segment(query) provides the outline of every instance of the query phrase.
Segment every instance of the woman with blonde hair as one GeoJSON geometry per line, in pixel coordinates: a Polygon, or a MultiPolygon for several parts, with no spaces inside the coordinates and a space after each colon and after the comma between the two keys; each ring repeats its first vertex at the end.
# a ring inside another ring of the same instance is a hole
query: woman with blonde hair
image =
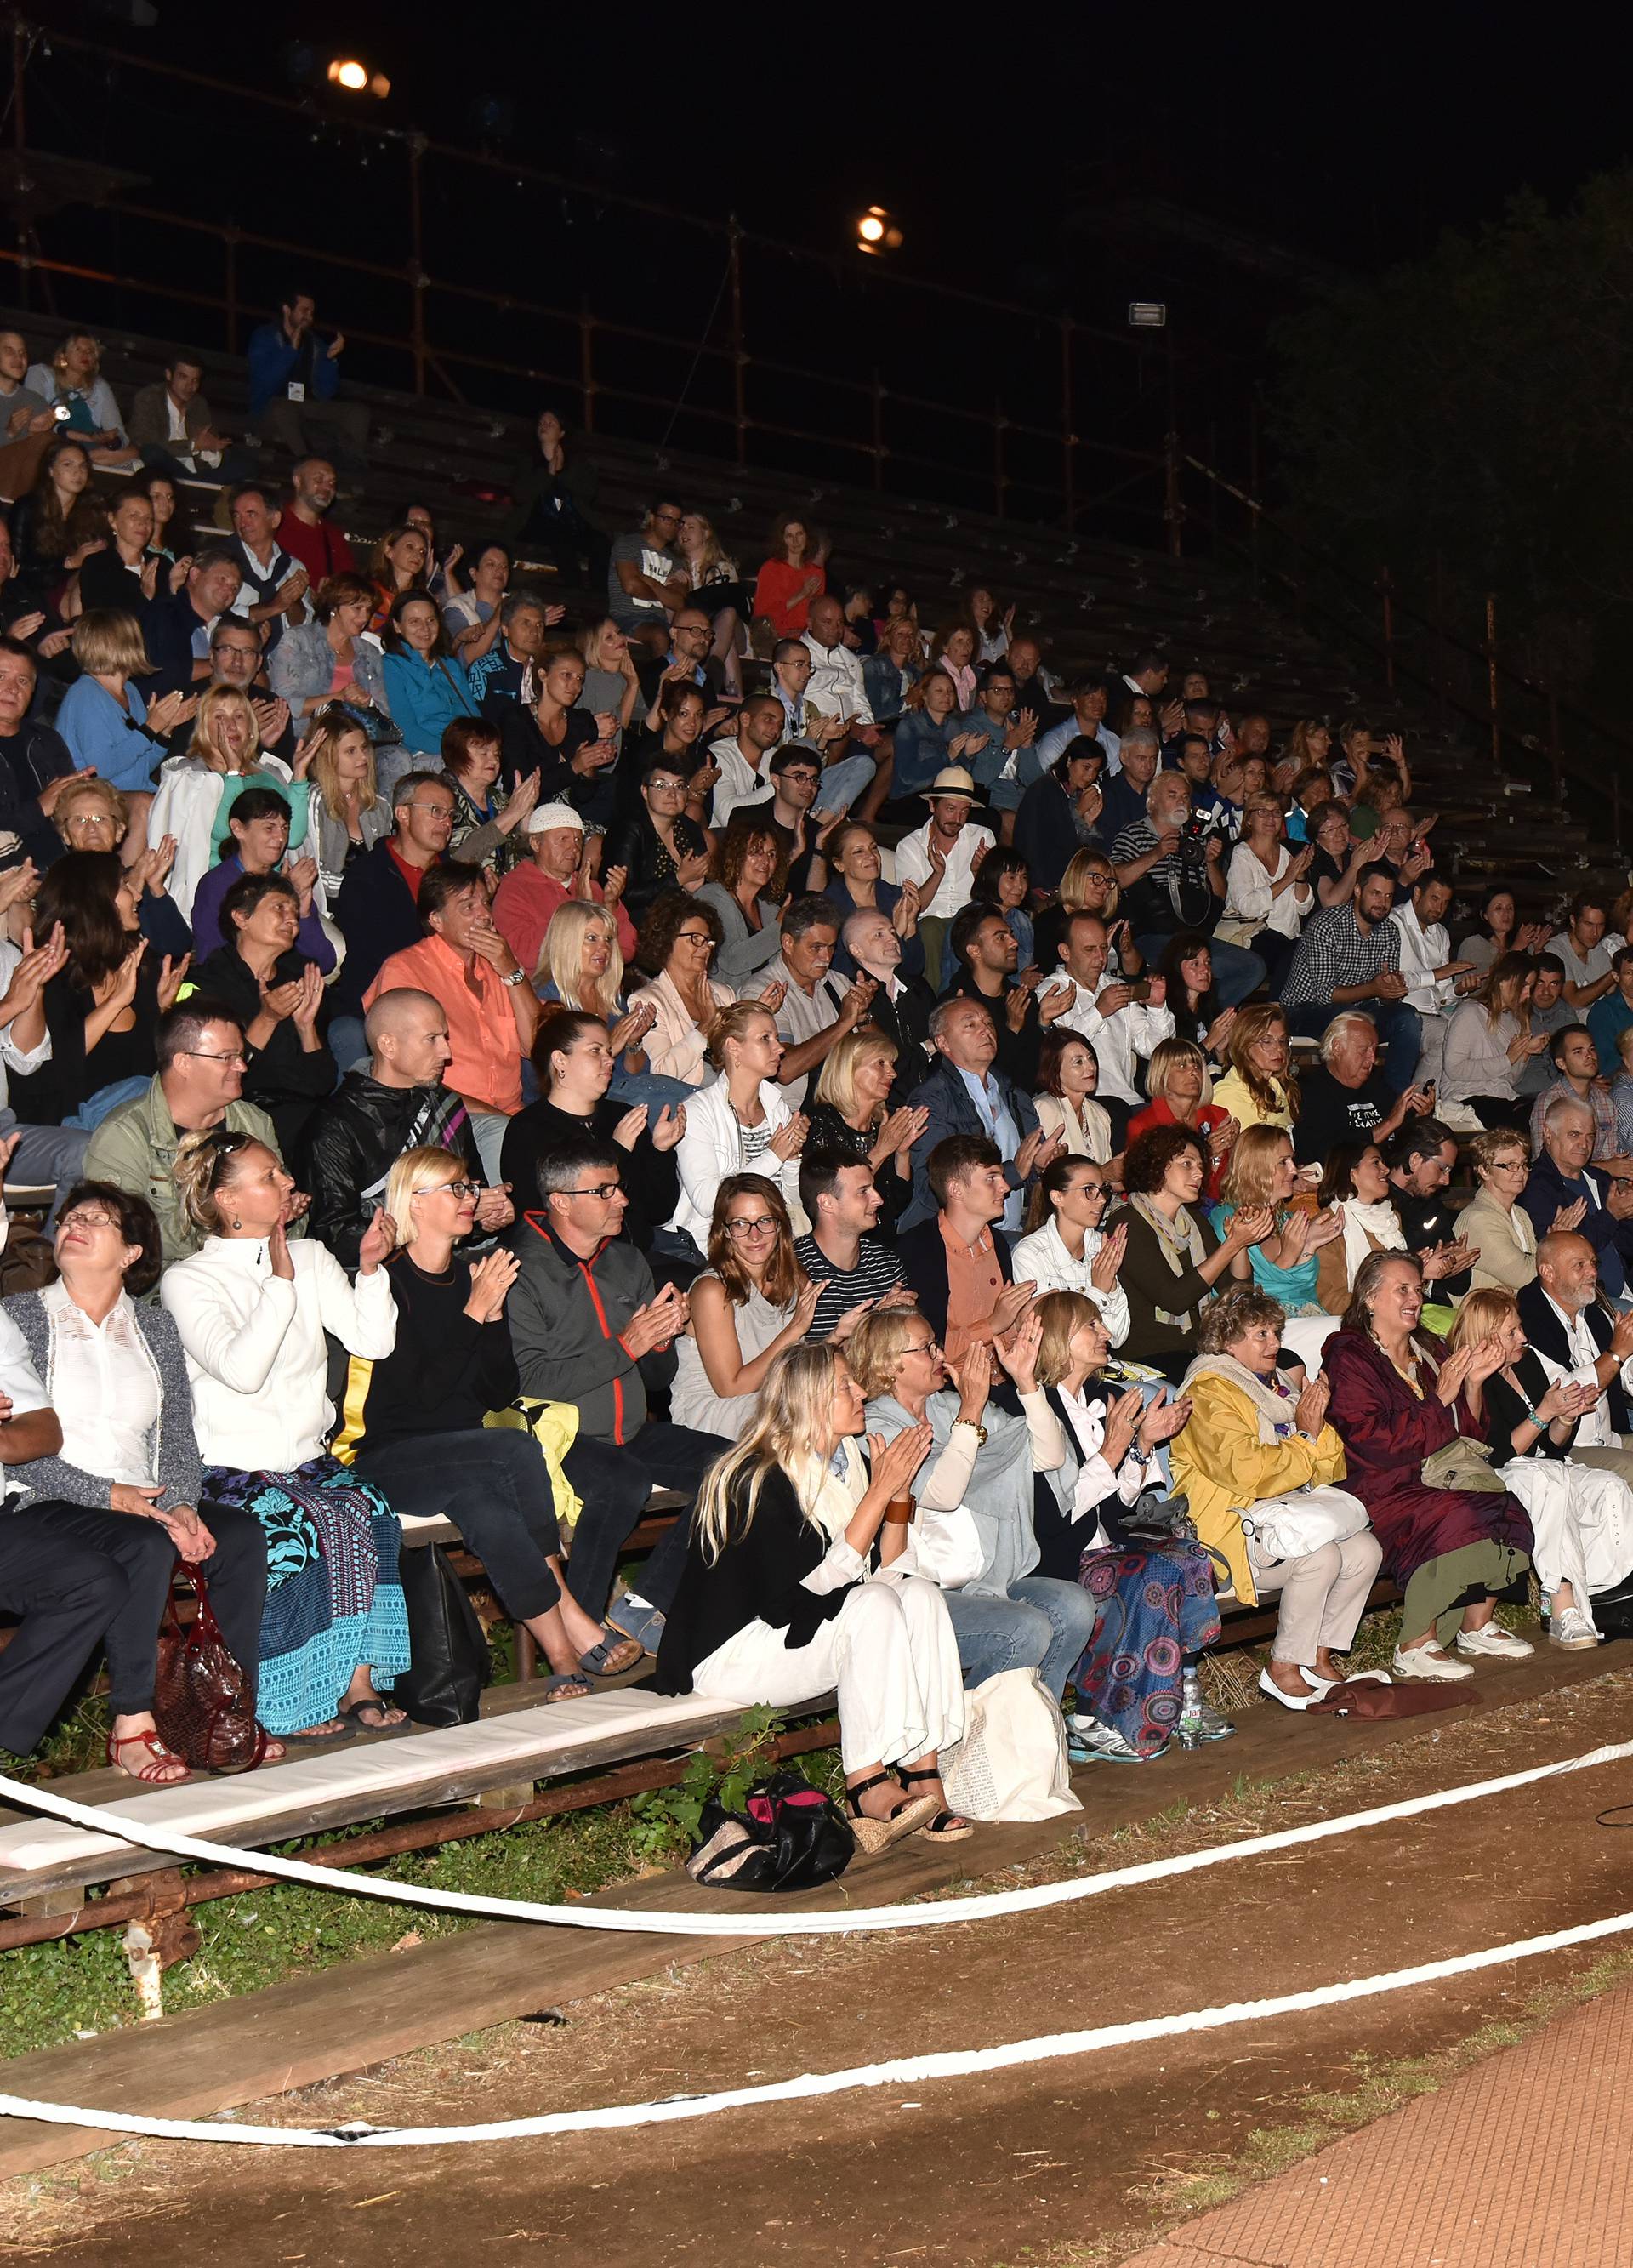
{"type": "Polygon", "coordinates": [[[823,1064],[813,1090],[807,1140],[812,1149],[833,1149],[847,1160],[868,1163],[883,1202],[875,1233],[889,1239],[911,1193],[910,1149],[930,1123],[927,1108],[890,1108],[890,1097],[895,1082],[897,1053],[894,1042],[878,1028],[864,1023],[842,1036],[823,1064]]]}
{"type": "Polygon", "coordinates": [[[383,1494],[401,1519],[447,1518],[480,1558],[504,1611],[544,1652],[553,1674],[532,1690],[547,1704],[586,1697],[595,1675],[618,1674],[640,1660],[638,1646],[600,1624],[574,1600],[563,1559],[555,1484],[568,1496],[564,1480],[532,1432],[485,1425],[489,1413],[506,1410],[520,1390],[504,1303],[519,1268],[515,1255],[499,1249],[471,1261],[459,1249],[474,1228],[479,1195],[463,1160],[444,1148],[425,1146],[407,1151],[392,1167],[386,1188],[386,1215],[398,1229],[397,1247],[385,1265],[396,1314],[394,1343],[387,1354],[350,1364],[342,1448],[356,1474],[383,1494]]]}
{"type": "Polygon", "coordinates": [[[684,1101],[690,1090],[689,1083],[653,1074],[643,1042],[654,1025],[656,1012],[650,1000],[626,1003],[623,993],[625,965],[614,916],[602,904],[570,898],[557,908],[545,932],[541,963],[533,977],[542,1000],[596,1015],[608,1028],[615,1063],[610,1092],[626,1101],[659,1106],[684,1101]]]}
{"type": "Polygon", "coordinates": [[[1284,1011],[1274,1002],[1239,1007],[1227,1049],[1229,1070],[1214,1089],[1214,1104],[1228,1111],[1242,1130],[1268,1124],[1290,1132],[1297,1117],[1300,1101],[1299,1084],[1291,1066],[1284,1011]]]}
{"type": "MultiPolygon", "coordinates": [[[[1457,1236],[1475,1248],[1469,1290],[1499,1288],[1516,1292],[1535,1280],[1537,1270],[1537,1231],[1520,1201],[1530,1173],[1530,1152],[1525,1137],[1515,1130],[1501,1128],[1479,1134],[1469,1145],[1477,1187],[1475,1196],[1457,1218],[1457,1236]]],[[[1556,1229],[1572,1227],[1582,1216],[1585,1201],[1579,1199],[1552,1224],[1556,1229]]]]}
{"type": "Polygon", "coordinates": [[[1488,1131],[1503,1127],[1522,1134],[1529,1124],[1530,1098],[1519,1095],[1517,1080],[1529,1061],[1549,1048],[1551,1035],[1546,1032],[1532,1033],[1528,1002],[1535,971],[1530,956],[1512,951],[1494,959],[1477,990],[1456,1007],[1447,1025],[1438,1087],[1439,1101],[1467,1108],[1488,1131]]]}
{"type": "Polygon", "coordinates": [[[1307,845],[1289,849],[1280,799],[1271,793],[1249,794],[1243,814],[1241,836],[1229,859],[1226,905],[1220,932],[1229,940],[1255,953],[1265,964],[1267,986],[1272,994],[1279,993],[1304,924],[1314,905],[1314,891],[1305,879],[1314,854],[1307,845]]]}
{"type": "Polygon", "coordinates": [[[93,775],[67,777],[52,803],[50,816],[55,829],[69,850],[117,850],[127,837],[129,823],[129,804],[121,791],[93,775]]]}
{"type": "Polygon", "coordinates": [[[137,619],[129,612],[93,609],[81,615],[73,632],[72,651],[81,674],[64,696],[55,723],[77,768],[88,768],[132,797],[132,827],[144,827],[151,777],[166,754],[162,739],[196,712],[197,697],[171,691],[149,707],[135,679],[152,673],[137,619]]]}
{"type": "Polygon", "coordinates": [[[291,826],[301,825],[331,903],[339,890],[348,865],[394,828],[389,799],[380,793],[373,750],[365,727],[345,706],[337,704],[318,711],[297,762],[297,774],[307,782],[304,807],[298,791],[291,799],[291,826]]]}
{"type": "Polygon", "coordinates": [[[864,1398],[837,1350],[818,1344],[789,1350],[773,1363],[745,1437],[710,1470],[697,1498],[686,1565],[659,1645],[656,1684],[664,1693],[694,1692],[736,1705],[786,1705],[836,1688],[848,1806],[857,1842],[870,1852],[911,1834],[960,1837],[967,1824],[946,1810],[939,1773],[940,1752],[963,1738],[966,1708],[956,1641],[942,1591],[922,1577],[891,1572],[909,1545],[910,1521],[897,1511],[931,1446],[929,1425],[916,1425],[861,1454],[864,1398]],[[878,1543],[881,1569],[870,1574],[870,1557],[878,1543]]]}
{"type": "MultiPolygon", "coordinates": [[[[152,840],[170,836],[177,845],[168,892],[188,920],[198,884],[219,858],[233,803],[246,789],[256,785],[288,794],[291,778],[289,766],[261,752],[255,715],[246,696],[234,686],[210,685],[199,698],[196,720],[186,754],[166,761],[147,824],[152,840]]],[[[304,797],[291,795],[291,845],[301,843],[307,830],[304,797]]]]}
{"type": "Polygon", "coordinates": [[[677,1367],[671,1396],[673,1423],[734,1440],[753,1419],[756,1395],[776,1357],[805,1341],[810,1330],[821,1286],[807,1278],[797,1258],[790,1215],[778,1187],[757,1174],[729,1175],[718,1188],[708,1238],[705,1270],[688,1287],[690,1317],[687,1331],[674,1342],[677,1367]]]}
{"type": "Polygon", "coordinates": [[[932,1427],[932,1456],[918,1476],[920,1510],[967,1514],[969,1555],[946,1599],[967,1682],[973,1686],[1007,1668],[1034,1668],[1056,1702],[1094,1627],[1094,1609],[1074,1580],[1039,1573],[1041,1551],[1033,1524],[1034,1476],[1058,1469],[1067,1452],[1061,1427],[1033,1374],[1041,1328],[1034,1315],[1023,1320],[1007,1338],[970,1344],[953,1373],[943,1356],[929,1321],[918,1311],[896,1308],[864,1315],[846,1344],[847,1359],[867,1402],[870,1431],[886,1440],[924,1422],[932,1427]],[[1020,1401],[1019,1416],[989,1403],[995,1356],[1013,1383],[1020,1401]]]}
{"type": "Polygon", "coordinates": [[[1203,1195],[1210,1204],[1219,1197],[1230,1157],[1239,1130],[1232,1115],[1213,1099],[1213,1086],[1206,1055],[1194,1041],[1172,1037],[1158,1044],[1149,1061],[1146,1083],[1150,1101],[1129,1120],[1125,1139],[1131,1141],[1143,1132],[1158,1125],[1181,1124],[1197,1133],[1207,1145],[1210,1164],[1203,1195]]]}
{"type": "Polygon", "coordinates": [[[1492,1286],[1468,1292],[1447,1341],[1453,1355],[1496,1339],[1502,1344],[1504,1363],[1485,1380],[1483,1395],[1494,1462],[1506,1488],[1525,1506],[1534,1532],[1532,1556],[1542,1593],[1542,1611],[1551,1643],[1567,1650],[1589,1649],[1602,1639],[1593,1613],[1593,1593],[1617,1587],[1633,1571],[1633,1491],[1619,1472],[1578,1462],[1571,1454],[1579,1424],[1599,1400],[1602,1388],[1572,1373],[1551,1381],[1540,1358],[1529,1346],[1516,1298],[1507,1288],[1492,1286]]]}
{"type": "Polygon", "coordinates": [[[621,734],[629,726],[640,690],[636,666],[630,652],[629,636],[609,615],[588,625],[577,637],[577,649],[585,663],[585,684],[575,705],[592,715],[614,715],[621,734]]]}
{"type": "Polygon", "coordinates": [[[758,1000],[726,1004],[712,1021],[707,1058],[719,1076],[688,1097],[685,1108],[685,1128],[677,1153],[681,1193],[669,1229],[690,1240],[700,1254],[709,1234],[719,1187],[732,1174],[760,1174],[777,1186],[800,1234],[809,1225],[799,1203],[798,1160],[808,1135],[805,1116],[791,1114],[777,1079],[783,1051],[773,1012],[758,1000]]]}
{"type": "Polygon", "coordinates": [[[1302,1712],[1344,1676],[1334,1656],[1350,1649],[1380,1564],[1381,1549],[1358,1499],[1336,1487],[1346,1473],[1342,1443],[1327,1418],[1328,1389],[1320,1375],[1301,1385],[1284,1378],[1278,1366],[1285,1316],[1280,1304],[1255,1287],[1237,1285],[1203,1312],[1196,1334],[1197,1352],[1181,1388],[1192,1404],[1188,1422],[1174,1440],[1171,1454],[1174,1485],[1186,1494],[1199,1540],[1225,1561],[1236,1600],[1247,1605],[1280,1591],[1280,1616],[1259,1690],[1288,1708],[1302,1712]],[[1287,1533],[1276,1535],[1276,1521],[1284,1513],[1287,1533]]]}
{"type": "Polygon", "coordinates": [[[1034,1310],[1041,1331],[1034,1373],[1063,1431],[1065,1458],[1047,1477],[1057,1515],[1038,1524],[1043,1566],[1051,1574],[1073,1574],[1098,1609],[1094,1631],[1072,1675],[1078,1712],[1070,1720],[1073,1761],[1144,1764],[1162,1755],[1176,1733],[1187,1748],[1234,1731],[1203,1698],[1195,1665],[1219,1632],[1212,1561],[1201,1543],[1177,1535],[1156,1541],[1168,1486],[1160,1458],[1189,1418],[1189,1403],[1122,1374],[1108,1364],[1109,1344],[1104,1317],[1094,1302],[1070,1292],[1050,1292],[1034,1310]],[[1129,1532],[1137,1507],[1141,1534],[1129,1532]]]}
{"type": "Polygon", "coordinates": [[[1286,1342],[1314,1367],[1321,1344],[1335,1322],[1318,1304],[1319,1250],[1343,1235],[1344,1223],[1335,1209],[1315,1214],[1292,1202],[1305,1188],[1290,1136],[1276,1128],[1260,1125],[1239,1135],[1211,1221],[1223,1239],[1235,1213],[1269,1208],[1274,1219],[1273,1232],[1248,1249],[1253,1281],[1286,1312],[1290,1325],[1286,1342]]]}
{"type": "Polygon", "coordinates": [[[738,633],[746,609],[753,604],[753,589],[742,584],[737,562],[725,554],[708,518],[694,509],[682,515],[677,538],[683,570],[697,606],[710,615],[713,631],[711,655],[721,663],[725,693],[732,698],[740,697],[742,688],[738,633]]]}

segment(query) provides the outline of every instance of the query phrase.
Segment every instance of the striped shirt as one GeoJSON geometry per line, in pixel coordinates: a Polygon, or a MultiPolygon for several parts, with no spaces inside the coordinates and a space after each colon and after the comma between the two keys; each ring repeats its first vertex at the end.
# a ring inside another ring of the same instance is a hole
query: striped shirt
{"type": "Polygon", "coordinates": [[[796,1256],[808,1279],[824,1285],[806,1334],[807,1342],[826,1340],[846,1312],[864,1300],[873,1300],[906,1283],[903,1270],[894,1249],[878,1239],[864,1235],[860,1241],[857,1267],[842,1272],[825,1255],[813,1234],[807,1234],[796,1241],[796,1256]]]}

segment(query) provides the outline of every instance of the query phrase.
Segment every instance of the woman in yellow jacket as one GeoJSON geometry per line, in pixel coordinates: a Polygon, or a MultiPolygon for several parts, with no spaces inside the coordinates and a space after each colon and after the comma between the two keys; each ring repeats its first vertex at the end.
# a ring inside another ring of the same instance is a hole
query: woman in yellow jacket
{"type": "Polygon", "coordinates": [[[1335,1486],[1346,1471],[1342,1443],[1325,1418],[1328,1388],[1320,1375],[1295,1395],[1276,1371],[1284,1311],[1275,1300],[1248,1284],[1231,1288],[1203,1313],[1196,1332],[1197,1353],[1180,1392],[1193,1403],[1189,1421],[1170,1447],[1173,1486],[1187,1495],[1200,1540],[1226,1564],[1236,1598],[1250,1604],[1279,1590],[1282,1604],[1270,1659],[1259,1679],[1261,1690],[1289,1708],[1303,1710],[1344,1675],[1333,1656],[1348,1650],[1382,1558],[1359,1498],[1335,1486]]]}

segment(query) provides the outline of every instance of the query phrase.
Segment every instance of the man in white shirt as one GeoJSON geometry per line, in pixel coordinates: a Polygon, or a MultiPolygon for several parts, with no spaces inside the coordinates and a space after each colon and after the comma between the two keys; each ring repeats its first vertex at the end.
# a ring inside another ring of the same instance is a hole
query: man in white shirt
{"type": "Polygon", "coordinates": [[[898,883],[911,880],[920,887],[919,935],[923,942],[928,977],[933,990],[941,991],[944,979],[943,954],[945,932],[953,917],[970,901],[975,873],[996,839],[991,829],[971,821],[977,798],[973,777],[960,767],[949,767],[938,773],[929,791],[931,817],[924,826],[904,836],[895,849],[895,878],[898,883]]]}
{"type": "Polygon", "coordinates": [[[809,629],[801,642],[810,658],[810,674],[805,689],[805,709],[816,717],[835,719],[846,729],[824,743],[825,776],[820,803],[824,810],[843,812],[871,784],[878,767],[871,752],[879,739],[864,682],[860,657],[843,644],[843,605],[833,595],[820,595],[811,602],[808,612],[809,629]]]}
{"type": "Polygon", "coordinates": [[[1137,988],[1107,976],[1107,933],[1106,924],[1093,914],[1078,913],[1066,925],[1059,947],[1061,968],[1072,987],[1072,998],[1057,1020],[1073,1028],[1094,1049],[1100,1071],[1096,1099],[1111,1113],[1114,1141],[1121,1149],[1129,1116],[1144,1101],[1135,1084],[1135,1058],[1149,1058],[1159,1043],[1175,1034],[1174,1016],[1166,1004],[1166,980],[1158,975],[1143,981],[1149,989],[1144,1000],[1136,997],[1137,988]]]}
{"type": "Polygon", "coordinates": [[[1461,996],[1478,988],[1482,974],[1473,962],[1452,960],[1450,939],[1444,921],[1453,895],[1450,885],[1431,870],[1417,877],[1409,902],[1396,907],[1390,917],[1401,937],[1400,973],[1408,983],[1405,1004],[1417,1010],[1423,1020],[1422,1047],[1417,1072],[1419,1085],[1438,1080],[1445,1051],[1447,1020],[1461,996]]]}
{"type": "Polygon", "coordinates": [[[1615,981],[1610,954],[1603,941],[1609,921],[1604,901],[1587,892],[1573,899],[1566,928],[1548,939],[1548,950],[1562,959],[1567,974],[1563,998],[1582,1018],[1591,1005],[1613,989],[1615,981]]]}
{"type": "Polygon", "coordinates": [[[1120,770],[1121,737],[1104,725],[1108,704],[1107,687],[1098,679],[1082,681],[1072,688],[1072,717],[1050,729],[1030,747],[1019,752],[1015,776],[1023,788],[1046,773],[1070,743],[1081,736],[1093,740],[1106,751],[1106,772],[1108,777],[1120,770]]]}
{"type": "Polygon", "coordinates": [[[827,898],[812,895],[794,901],[783,914],[781,953],[758,976],[753,997],[763,997],[775,989],[782,996],[775,1015],[784,1049],[778,1080],[791,1109],[798,1113],[803,1107],[811,1074],[820,1067],[837,1041],[864,1019],[876,988],[872,978],[862,977],[848,988],[830,975],[841,922],[838,910],[827,898]]]}
{"type": "Polygon", "coordinates": [[[785,722],[783,706],[773,694],[766,693],[747,696],[738,711],[736,733],[720,738],[710,745],[709,755],[720,774],[712,792],[712,826],[723,828],[736,809],[746,804],[761,802],[772,794],[772,784],[763,768],[767,760],[783,741],[785,722]]]}

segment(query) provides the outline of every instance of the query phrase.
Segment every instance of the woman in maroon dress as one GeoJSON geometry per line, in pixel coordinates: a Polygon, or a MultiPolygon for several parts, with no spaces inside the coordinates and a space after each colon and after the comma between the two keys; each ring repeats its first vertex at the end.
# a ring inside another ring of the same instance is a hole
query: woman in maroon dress
{"type": "Polygon", "coordinates": [[[1445,1650],[1454,1638],[1458,1654],[1516,1659],[1534,1650],[1493,1621],[1495,1597],[1528,1571],[1532,1533],[1524,1508],[1510,1493],[1428,1485],[1422,1477],[1423,1462],[1458,1436],[1483,1440],[1482,1382],[1503,1360],[1500,1344],[1492,1340],[1451,1356],[1416,1331],[1423,1300],[1420,1265],[1412,1255],[1379,1251],[1362,1263],[1343,1323],[1324,1348],[1323,1365],[1331,1395],[1328,1416],[1345,1445],[1347,1486],[1364,1501],[1384,1551],[1383,1570],[1406,1591],[1401,1634],[1393,1666],[1401,1675],[1442,1680],[1467,1678],[1473,1670],[1445,1650]]]}

